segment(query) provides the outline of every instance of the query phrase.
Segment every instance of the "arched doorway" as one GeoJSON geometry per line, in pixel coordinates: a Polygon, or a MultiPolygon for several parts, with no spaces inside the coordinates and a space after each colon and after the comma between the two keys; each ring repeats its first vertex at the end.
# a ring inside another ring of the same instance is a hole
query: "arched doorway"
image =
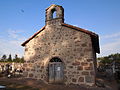
{"type": "Polygon", "coordinates": [[[55,57],[53,58],[49,61],[49,83],[62,83],[63,81],[63,63],[60,58],[55,57]]]}

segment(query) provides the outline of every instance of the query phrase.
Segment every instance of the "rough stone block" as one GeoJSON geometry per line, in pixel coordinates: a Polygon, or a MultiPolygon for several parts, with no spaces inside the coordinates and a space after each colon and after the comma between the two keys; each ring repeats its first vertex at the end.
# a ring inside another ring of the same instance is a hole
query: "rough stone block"
{"type": "Polygon", "coordinates": [[[67,71],[64,71],[64,74],[67,74],[67,71]]]}
{"type": "Polygon", "coordinates": [[[76,61],[73,63],[71,64],[73,65],[80,65],[80,62],[76,61]]]}
{"type": "Polygon", "coordinates": [[[92,70],[93,68],[89,66],[85,67],[84,66],[84,70],[92,70]]]}
{"type": "Polygon", "coordinates": [[[69,68],[73,68],[73,66],[68,66],[69,68]]]}
{"type": "Polygon", "coordinates": [[[85,76],[85,81],[88,83],[94,83],[94,78],[91,76],[85,76]]]}
{"type": "Polygon", "coordinates": [[[88,52],[93,50],[90,48],[86,48],[85,47],[84,52],[88,52]]]}
{"type": "Polygon", "coordinates": [[[83,70],[83,67],[82,66],[78,66],[77,69],[78,70],[83,70]]]}
{"type": "Polygon", "coordinates": [[[44,66],[41,66],[41,69],[44,69],[44,66]]]}
{"type": "Polygon", "coordinates": [[[90,71],[90,75],[95,75],[95,72],[94,71],[90,71]]]}
{"type": "Polygon", "coordinates": [[[88,62],[93,61],[93,59],[87,59],[88,62]]]}
{"type": "Polygon", "coordinates": [[[84,82],[84,77],[79,77],[78,82],[84,82]]]}
{"type": "Polygon", "coordinates": [[[23,67],[27,67],[27,64],[23,64],[23,67]]]}
{"type": "Polygon", "coordinates": [[[30,72],[29,77],[33,77],[33,74],[31,73],[30,72]]]}
{"type": "Polygon", "coordinates": [[[87,66],[89,64],[86,62],[81,62],[82,67],[83,66],[87,66]]]}
{"type": "Polygon", "coordinates": [[[84,71],[83,70],[82,75],[89,75],[89,71],[84,71]]]}
{"type": "Polygon", "coordinates": [[[72,82],[76,82],[77,81],[76,78],[72,78],[72,82]]]}
{"type": "Polygon", "coordinates": [[[23,76],[26,77],[28,76],[28,72],[23,72],[23,76]]]}
{"type": "Polygon", "coordinates": [[[31,71],[35,71],[35,69],[31,69],[31,71]]]}
{"type": "Polygon", "coordinates": [[[30,68],[26,68],[26,71],[30,71],[30,68]]]}
{"type": "Polygon", "coordinates": [[[87,46],[87,43],[84,43],[80,46],[85,47],[87,46]]]}

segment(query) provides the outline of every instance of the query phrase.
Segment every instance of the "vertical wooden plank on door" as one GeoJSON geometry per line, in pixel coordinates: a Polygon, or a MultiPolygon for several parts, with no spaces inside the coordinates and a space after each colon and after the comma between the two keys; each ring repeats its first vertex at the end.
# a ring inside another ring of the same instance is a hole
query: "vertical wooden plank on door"
{"type": "Polygon", "coordinates": [[[62,68],[61,66],[62,66],[61,62],[57,62],[55,65],[55,82],[57,83],[61,83],[62,81],[62,71],[63,73],[62,68]]]}
{"type": "Polygon", "coordinates": [[[58,67],[59,69],[59,65],[56,61],[55,68],[55,82],[58,82],[59,80],[59,72],[58,67]]]}
{"type": "Polygon", "coordinates": [[[54,73],[54,63],[49,63],[49,83],[53,83],[54,81],[54,76],[55,78],[54,73]]]}
{"type": "Polygon", "coordinates": [[[63,80],[63,65],[64,64],[60,63],[61,71],[60,72],[60,76],[62,82],[63,80]]]}

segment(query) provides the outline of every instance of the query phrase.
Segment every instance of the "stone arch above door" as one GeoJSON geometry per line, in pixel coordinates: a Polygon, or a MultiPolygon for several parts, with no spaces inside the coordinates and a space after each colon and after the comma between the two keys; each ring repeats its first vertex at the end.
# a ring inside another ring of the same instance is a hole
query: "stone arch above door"
{"type": "Polygon", "coordinates": [[[52,60],[51,58],[49,62],[62,62],[62,60],[61,59],[57,57],[53,57],[52,60]]]}

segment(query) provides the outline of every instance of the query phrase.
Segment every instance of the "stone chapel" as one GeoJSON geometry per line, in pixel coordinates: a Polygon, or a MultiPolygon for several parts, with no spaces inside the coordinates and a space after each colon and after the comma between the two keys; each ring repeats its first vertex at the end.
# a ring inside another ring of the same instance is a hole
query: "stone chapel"
{"type": "Polygon", "coordinates": [[[95,84],[96,72],[96,53],[100,53],[99,44],[99,36],[96,34],[90,31],[71,25],[64,23],[64,10],[62,6],[56,5],[52,5],[46,9],[46,15],[45,26],[43,27],[21,45],[25,47],[24,60],[25,60],[24,67],[24,74],[23,72],[24,77],[28,78],[32,78],[44,81],[46,83],[62,83],[67,85],[70,84],[85,85],[89,85],[91,86],[95,84]],[[56,15],[56,17],[53,16],[54,12],[56,15]]]}

